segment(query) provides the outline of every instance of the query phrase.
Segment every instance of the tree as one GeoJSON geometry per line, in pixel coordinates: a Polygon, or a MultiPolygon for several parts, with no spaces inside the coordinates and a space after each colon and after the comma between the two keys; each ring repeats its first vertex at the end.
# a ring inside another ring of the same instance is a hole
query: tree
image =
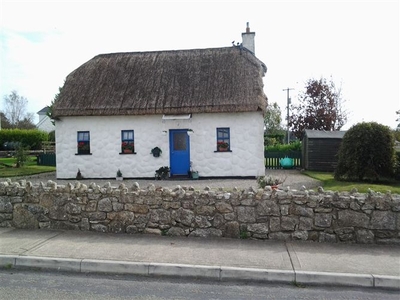
{"type": "Polygon", "coordinates": [[[281,114],[281,110],[279,106],[276,102],[275,102],[270,105],[268,105],[266,111],[264,119],[265,133],[271,135],[283,133],[282,132],[283,129],[281,124],[282,120],[281,114]]]}
{"type": "Polygon", "coordinates": [[[340,180],[357,180],[361,181],[366,180],[377,182],[383,177],[392,177],[394,174],[394,168],[396,160],[394,146],[394,138],[391,129],[387,126],[382,125],[375,122],[363,122],[353,126],[344,134],[339,151],[338,165],[335,171],[335,179],[340,180]]]}
{"type": "Polygon", "coordinates": [[[342,102],[341,89],[336,87],[331,78],[328,82],[324,77],[318,80],[314,79],[309,79],[306,84],[305,91],[299,95],[299,100],[300,104],[292,106],[288,124],[296,137],[302,139],[304,135],[304,130],[307,129],[323,130],[328,131],[340,130],[347,120],[347,113],[342,108],[342,102]]]}
{"type": "MultiPolygon", "coordinates": [[[[53,108],[58,99],[63,87],[59,87],[59,92],[56,94],[55,95],[52,101],[46,114],[50,118],[53,125],[55,125],[54,119],[53,116],[53,108]]],[[[65,80],[64,83],[65,85],[65,80]]]]}
{"type": "Polygon", "coordinates": [[[22,124],[30,123],[33,124],[33,114],[26,113],[26,109],[27,107],[28,101],[25,97],[21,96],[14,90],[9,94],[11,95],[4,96],[5,115],[11,126],[11,128],[17,128],[19,123],[22,122],[22,124]]]}
{"type": "Polygon", "coordinates": [[[1,124],[0,129],[7,129],[11,128],[11,125],[9,121],[3,112],[0,112],[0,120],[1,124]]]}
{"type": "Polygon", "coordinates": [[[32,120],[33,120],[33,114],[31,113],[27,113],[25,117],[16,124],[16,128],[21,129],[36,129],[36,125],[34,124],[32,120]]]}
{"type": "Polygon", "coordinates": [[[272,146],[277,144],[281,144],[283,142],[284,134],[284,130],[281,124],[282,120],[280,106],[275,102],[269,105],[268,105],[265,113],[264,122],[265,131],[264,134],[264,142],[266,146],[272,146]]]}

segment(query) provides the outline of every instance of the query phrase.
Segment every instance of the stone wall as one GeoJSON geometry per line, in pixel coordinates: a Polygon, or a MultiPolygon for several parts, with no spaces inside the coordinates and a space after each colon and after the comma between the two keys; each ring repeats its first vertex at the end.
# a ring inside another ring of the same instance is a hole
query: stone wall
{"type": "Polygon", "coordinates": [[[174,189],[160,188],[151,185],[143,189],[136,183],[128,188],[123,183],[118,187],[112,187],[110,183],[102,187],[92,183],[88,186],[79,182],[60,186],[51,181],[37,185],[24,181],[14,182],[8,180],[0,183],[0,227],[9,227],[36,229],[41,228],[122,233],[137,233],[197,237],[218,237],[293,240],[310,240],[322,242],[391,243],[400,243],[400,195],[375,193],[371,191],[365,195],[357,192],[341,193],[319,190],[273,190],[268,186],[264,189],[255,190],[251,188],[244,190],[233,189],[229,191],[204,189],[200,190],[178,186],[174,189]]]}

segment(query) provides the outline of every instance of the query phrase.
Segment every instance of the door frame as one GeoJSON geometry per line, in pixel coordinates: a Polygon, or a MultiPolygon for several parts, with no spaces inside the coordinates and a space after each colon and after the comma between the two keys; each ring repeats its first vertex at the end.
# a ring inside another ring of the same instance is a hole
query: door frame
{"type": "Polygon", "coordinates": [[[188,172],[182,173],[174,173],[175,171],[175,165],[180,163],[183,165],[183,169],[187,169],[187,171],[190,171],[190,137],[187,133],[189,129],[170,129],[169,132],[169,139],[170,161],[170,175],[171,177],[176,176],[189,176],[188,172]],[[176,155],[173,147],[174,146],[173,141],[174,143],[174,134],[177,133],[185,133],[186,137],[186,150],[181,152],[176,155]],[[177,162],[176,159],[180,159],[179,158],[180,155],[182,159],[182,155],[183,155],[184,161],[177,162]]]}

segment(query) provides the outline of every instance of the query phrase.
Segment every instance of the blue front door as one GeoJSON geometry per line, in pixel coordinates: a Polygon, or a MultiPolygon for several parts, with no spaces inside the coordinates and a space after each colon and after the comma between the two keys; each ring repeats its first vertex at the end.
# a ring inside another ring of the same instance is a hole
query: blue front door
{"type": "Polygon", "coordinates": [[[189,137],[186,130],[170,130],[170,170],[171,176],[178,175],[188,175],[190,168],[190,156],[189,137]]]}

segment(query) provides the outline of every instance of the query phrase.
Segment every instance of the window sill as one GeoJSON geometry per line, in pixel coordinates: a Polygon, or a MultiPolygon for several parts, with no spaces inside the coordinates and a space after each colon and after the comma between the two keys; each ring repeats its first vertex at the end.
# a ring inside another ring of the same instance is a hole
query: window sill
{"type": "Polygon", "coordinates": [[[213,152],[216,153],[227,153],[232,152],[232,150],[220,151],[216,150],[216,151],[213,152]]]}
{"type": "Polygon", "coordinates": [[[123,155],[127,155],[138,154],[136,152],[128,153],[121,152],[118,154],[123,155]]]}
{"type": "Polygon", "coordinates": [[[92,153],[77,153],[74,155],[92,155],[92,153]]]}

